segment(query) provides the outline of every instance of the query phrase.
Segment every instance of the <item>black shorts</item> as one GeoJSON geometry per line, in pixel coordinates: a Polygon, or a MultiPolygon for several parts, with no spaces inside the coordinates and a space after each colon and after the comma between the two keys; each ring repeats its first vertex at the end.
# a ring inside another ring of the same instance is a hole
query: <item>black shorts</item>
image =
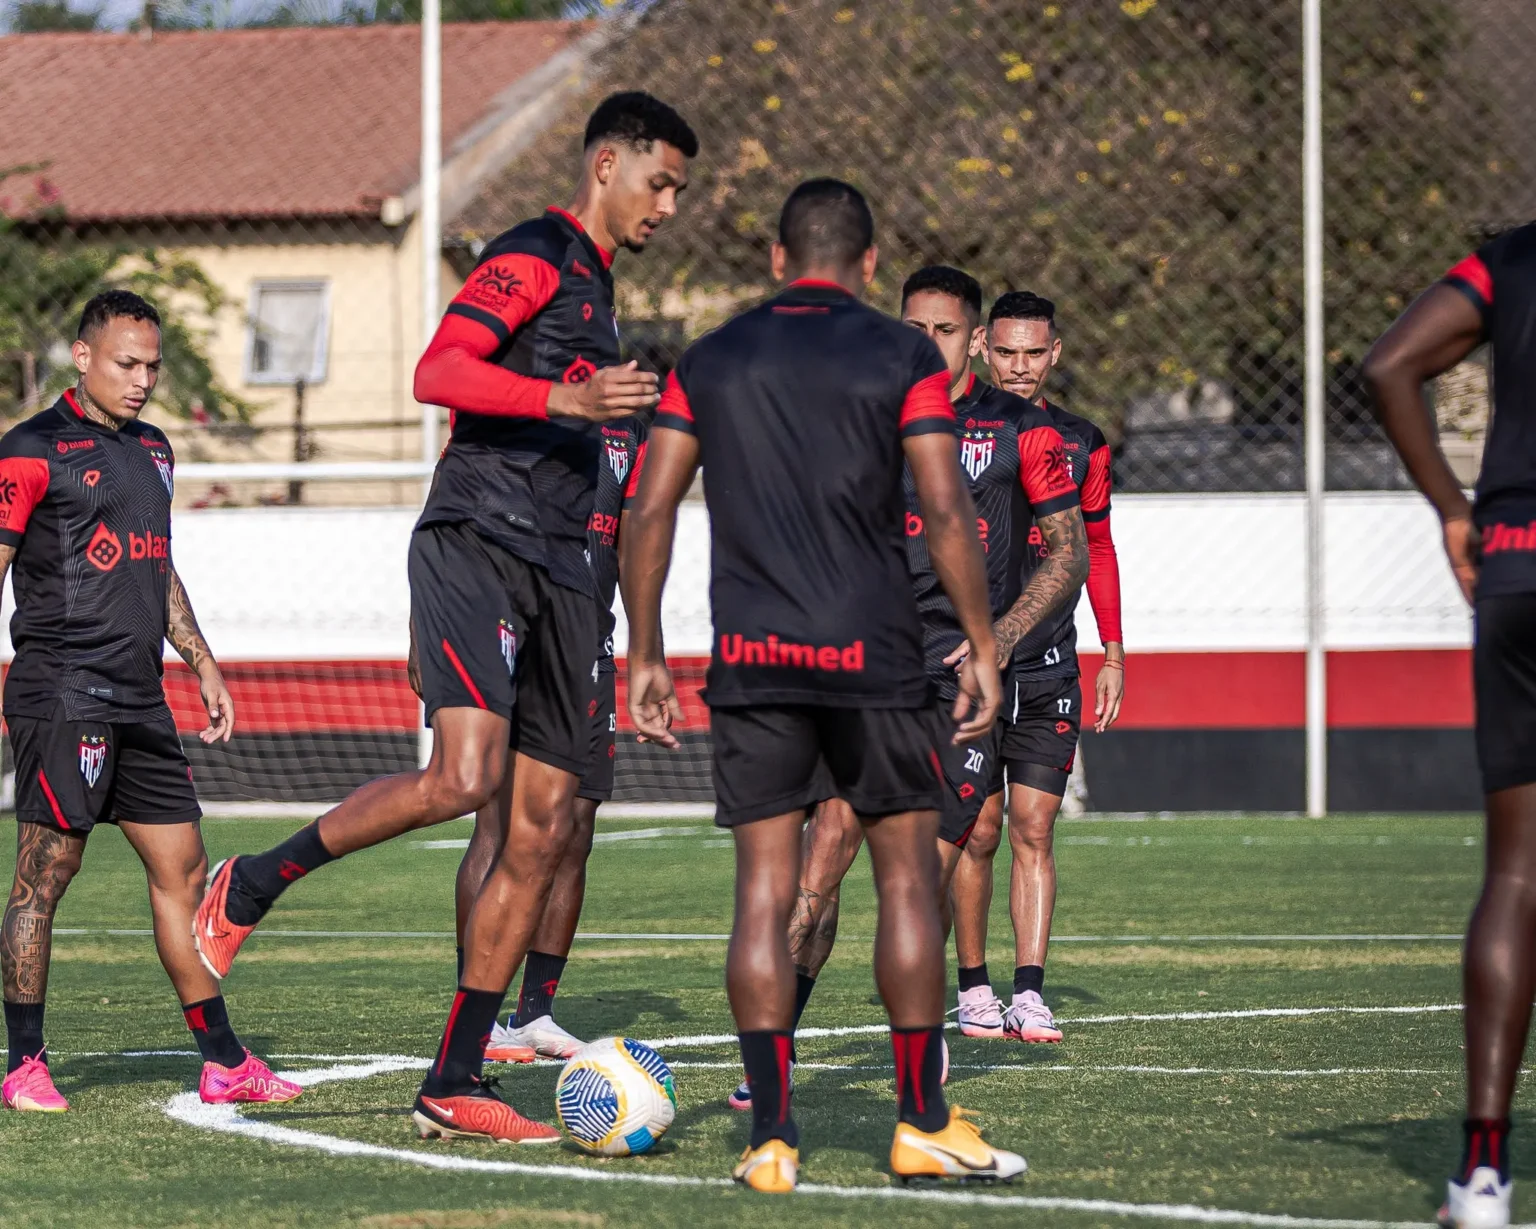
{"type": "Polygon", "coordinates": [[[589,702],[590,760],[578,787],[578,797],[601,802],[610,801],[614,787],[614,761],[616,746],[616,673],[612,659],[599,661],[596,682],[597,694],[589,702]]]}
{"type": "Polygon", "coordinates": [[[141,723],[110,723],[68,720],[61,704],[54,717],[10,716],[7,721],[15,763],[17,821],[86,834],[99,823],[194,823],[202,816],[191,779],[191,771],[170,714],[141,723]]]}
{"type": "Polygon", "coordinates": [[[1476,602],[1473,660],[1475,699],[1476,743],[1484,793],[1492,793],[1536,781],[1536,593],[1483,597],[1476,602]]]}
{"type": "Polygon", "coordinates": [[[511,721],[510,745],[523,754],[579,776],[589,764],[590,740],[588,707],[594,693],[593,652],[599,640],[598,610],[594,598],[552,582],[547,571],[483,539],[468,523],[426,526],[413,532],[408,558],[412,627],[416,642],[427,721],[440,708],[478,708],[495,712],[511,721]]]}
{"type": "Polygon", "coordinates": [[[1018,784],[1059,796],[1064,795],[1076,754],[1080,729],[1081,688],[1078,676],[1014,680],[1004,697],[1003,716],[1008,722],[1003,738],[1001,755],[1010,785],[1018,784]]]}
{"type": "Polygon", "coordinates": [[[711,711],[713,774],[717,802],[716,825],[730,827],[801,809],[827,790],[848,802],[860,817],[871,818],[907,811],[940,809],[944,792],[937,754],[946,724],[937,709],[860,709],[810,705],[767,705],[750,708],[715,708],[711,711]]]}
{"type": "Polygon", "coordinates": [[[1003,763],[1000,752],[1005,730],[1005,724],[1000,720],[983,739],[957,746],[946,738],[939,744],[939,759],[947,787],[940,813],[939,838],[964,849],[987,798],[1003,789],[1004,782],[1003,763]]]}

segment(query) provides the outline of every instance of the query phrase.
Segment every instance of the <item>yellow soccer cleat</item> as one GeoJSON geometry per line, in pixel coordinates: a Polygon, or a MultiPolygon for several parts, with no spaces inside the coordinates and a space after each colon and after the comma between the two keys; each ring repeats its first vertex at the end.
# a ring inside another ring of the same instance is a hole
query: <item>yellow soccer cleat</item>
{"type": "Polygon", "coordinates": [[[1028,1165],[1023,1157],[991,1146],[982,1139],[979,1127],[969,1120],[966,1111],[958,1107],[951,1107],[949,1124],[937,1132],[924,1132],[905,1122],[898,1123],[890,1152],[890,1166],[895,1176],[903,1182],[919,1179],[957,1179],[971,1181],[1009,1181],[1026,1171],[1028,1165]]]}
{"type": "Polygon", "coordinates": [[[755,1149],[749,1147],[743,1154],[740,1162],[733,1171],[733,1180],[763,1193],[792,1193],[796,1187],[799,1161],[798,1150],[779,1139],[772,1139],[755,1149]]]}

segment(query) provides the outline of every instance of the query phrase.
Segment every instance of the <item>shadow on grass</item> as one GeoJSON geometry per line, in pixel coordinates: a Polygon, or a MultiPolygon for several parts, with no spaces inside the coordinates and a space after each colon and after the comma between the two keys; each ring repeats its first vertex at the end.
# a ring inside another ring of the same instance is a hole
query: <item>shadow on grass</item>
{"type": "MultiPolygon", "coordinates": [[[[558,999],[559,1022],[580,1038],[591,1039],[606,1036],[628,1036],[643,1016],[659,1017],[665,1024],[686,1023],[690,1017],[678,998],[645,990],[618,990],[584,995],[561,993],[558,999]]],[[[649,1035],[655,1025],[648,1025],[641,1031],[649,1035]]]]}

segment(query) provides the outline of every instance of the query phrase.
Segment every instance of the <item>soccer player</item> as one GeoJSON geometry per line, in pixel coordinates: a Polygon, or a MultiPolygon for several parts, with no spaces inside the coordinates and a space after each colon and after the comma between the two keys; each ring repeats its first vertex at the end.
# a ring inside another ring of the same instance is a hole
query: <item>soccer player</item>
{"type": "Polygon", "coordinates": [[[1466,936],[1464,952],[1465,1046],[1468,1077],[1464,1151],[1439,1222],[1462,1229],[1499,1229],[1510,1220],[1509,1110],[1527,1038],[1536,983],[1536,435],[1536,224],[1502,234],[1462,261],[1415,301],[1371,349],[1364,366],[1378,416],[1405,467],[1440,515],[1445,549],[1456,580],[1475,611],[1473,661],[1476,737],[1486,808],[1485,878],[1466,936]],[[1470,504],[1438,446],[1434,417],[1423,397],[1423,384],[1458,364],[1483,342],[1491,343],[1494,406],[1474,503],[1470,504]]]}
{"type": "Polygon", "coordinates": [[[941,1084],[943,979],[936,844],[941,788],[937,746],[985,738],[995,719],[1000,690],[976,515],[957,462],[946,363],[929,338],[859,303],[877,265],[872,216],[862,194],[844,182],[823,178],[799,184],[783,206],[771,260],[784,291],[693,343],[674,369],[653,426],[644,473],[621,545],[621,583],[630,620],[629,710],[639,734],[668,747],[680,745],[668,727],[681,711],[661,647],[660,604],[679,504],[702,462],[712,531],[711,594],[714,644],[705,697],[711,707],[717,823],[733,832],[737,861],[735,914],[726,981],[754,1106],[751,1140],[733,1177],[758,1191],[791,1192],[798,1177],[798,1138],[787,1087],[795,983],[785,935],[798,883],[804,803],[823,759],[835,790],[858,814],[871,850],[880,909],[875,948],[876,981],[891,1020],[899,1114],[890,1160],[896,1176],[1011,1178],[1024,1169],[1023,1158],[989,1147],[959,1112],[947,1113],[941,1084]],[[902,460],[913,472],[934,569],[978,651],[962,668],[950,720],[937,707],[923,667],[922,632],[903,548],[902,460]]]}
{"type": "Polygon", "coordinates": [[[305,829],[263,854],[232,859],[216,869],[197,921],[199,950],[212,971],[225,976],[241,944],[290,883],[351,852],[480,809],[511,773],[510,807],[501,815],[496,857],[475,898],[465,929],[463,975],[413,1116],[424,1135],[552,1143],[559,1133],[516,1113],[481,1076],[485,1046],[512,975],[527,953],[573,830],[575,796],[591,755],[588,708],[596,692],[591,675],[600,626],[594,576],[586,558],[587,532],[603,450],[597,424],[629,417],[656,404],[656,377],[620,362],[610,265],[618,246],[638,253],[675,210],[698,143],[676,111],[647,94],[623,93],[604,100],[588,121],[574,204],[518,225],[489,244],[416,368],[417,399],[454,410],[453,427],[409,549],[412,614],[427,715],[437,737],[428,767],[370,782],[305,829]]]}
{"type": "MultiPolygon", "coordinates": [[[[952,888],[959,983],[959,1026],[968,1036],[1007,1037],[1026,1042],[1059,1042],[1063,1036],[1042,996],[1045,960],[1056,893],[1053,830],[1078,744],[1080,712],[1074,593],[1052,615],[1019,641],[1013,651],[1011,689],[1003,707],[1010,721],[1000,749],[1008,779],[1008,833],[1013,856],[1009,900],[1015,940],[1015,966],[1011,1004],[1005,1010],[992,989],[985,961],[987,918],[991,903],[993,859],[1002,834],[1002,799],[982,812],[956,873],[952,888]]],[[[1052,302],[1027,291],[1002,295],[990,310],[984,345],[992,379],[1000,387],[1036,403],[1061,434],[1072,479],[1080,493],[1089,567],[1086,583],[1106,655],[1096,681],[1095,729],[1102,734],[1116,721],[1123,696],[1124,655],[1121,629],[1118,563],[1110,531],[1111,456],[1107,443],[1096,425],[1044,399],[1043,387],[1062,350],[1052,302]]],[[[1030,567],[1048,563],[1043,545],[1029,554],[1030,567]]]]}
{"type": "MultiPolygon", "coordinates": [[[[991,614],[1000,663],[1007,663],[1015,644],[1076,594],[1088,565],[1078,493],[1065,458],[1062,437],[1040,408],[974,377],[970,364],[984,345],[981,286],[970,275],[949,266],[929,266],[914,273],[902,287],[902,320],[933,339],[946,363],[957,450],[978,515],[977,529],[985,554],[991,614]],[[1045,560],[1026,560],[1039,549],[1031,542],[1044,542],[1045,560]]],[[[822,804],[806,827],[799,891],[788,937],[796,969],[795,1026],[804,1010],[836,935],[839,886],[862,842],[858,821],[844,802],[834,798],[822,804]]],[[[950,882],[986,802],[1002,805],[1001,720],[987,737],[970,744],[941,746],[940,759],[946,784],[939,828],[940,908],[947,906],[950,882]]],[[[943,701],[954,702],[957,686],[954,653],[966,638],[932,565],[911,471],[905,477],[907,555],[921,617],[926,671],[943,701]]],[[[744,1082],[728,1100],[734,1109],[750,1108],[750,1089],[744,1082]]]]}
{"type": "Polygon", "coordinates": [[[204,1061],[198,1091],[205,1103],[284,1102],[299,1096],[300,1087],[277,1077],[242,1045],[232,1028],[216,981],[200,965],[189,931],[208,867],[190,769],[164,696],[162,650],[167,639],[196,674],[209,723],[199,734],[204,743],[227,742],[234,728],[234,705],[172,562],[170,543],[174,458],[165,434],[138,419],[160,376],[160,318],[148,301],[114,289],[88,301],[71,352],[80,376],[73,390],[0,437],[0,582],[14,564],[14,661],[4,683],[4,710],[16,766],[17,852],[14,880],[0,933],[8,1062],[0,1098],[12,1110],[62,1112],[69,1106],[53,1085],[45,1054],[44,1019],[54,917],[95,825],[115,822],[146,868],[156,947],[204,1061]]]}

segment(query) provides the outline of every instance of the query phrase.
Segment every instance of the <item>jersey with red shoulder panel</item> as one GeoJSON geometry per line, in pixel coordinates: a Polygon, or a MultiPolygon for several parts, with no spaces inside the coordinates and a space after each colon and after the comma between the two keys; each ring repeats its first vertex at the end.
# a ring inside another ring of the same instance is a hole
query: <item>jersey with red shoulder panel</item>
{"type": "Polygon", "coordinates": [[[711,605],[715,635],[705,697],[714,707],[799,703],[852,708],[914,708],[930,703],[933,693],[924,668],[921,625],[905,555],[902,482],[904,436],[954,430],[947,371],[933,341],[828,283],[800,281],[692,344],[672,374],[652,428],[686,431],[697,436],[711,527],[711,605]]]}
{"type": "Polygon", "coordinates": [[[165,435],[157,428],[133,419],[115,431],[84,417],[70,391],[51,406],[0,436],[0,543],[17,549],[11,569],[17,608],[10,627],[15,657],[4,684],[4,712],[10,716],[50,717],[61,702],[66,720],[139,723],[165,714],[162,653],[167,628],[174,456],[165,435]]]}
{"type": "Polygon", "coordinates": [[[600,368],[618,364],[620,355],[608,254],[598,247],[569,213],[553,209],[500,235],[482,251],[479,264],[451,304],[417,371],[416,396],[425,403],[446,405],[453,411],[450,440],[442,455],[418,527],[469,521],[482,536],[547,571],[556,583],[591,595],[597,588],[586,561],[587,533],[599,471],[602,438],[595,424],[547,416],[547,402],[552,383],[584,383],[600,368]]]}
{"type": "Polygon", "coordinates": [[[623,510],[637,490],[645,454],[649,423],[638,415],[601,425],[602,455],[592,513],[588,525],[588,555],[597,588],[601,634],[598,656],[600,672],[613,672],[613,634],[616,624],[613,608],[618,582],[618,534],[623,510]]]}
{"type": "MultiPolygon", "coordinates": [[[[954,428],[961,462],[977,512],[979,535],[984,549],[992,615],[995,620],[1011,608],[1022,590],[1025,558],[1034,517],[1049,515],[1079,503],[1078,487],[1066,462],[1062,436],[1046,414],[1029,401],[972,377],[964,394],[954,403],[954,428]]],[[[926,669],[945,700],[954,698],[958,690],[957,674],[944,660],[965,638],[952,605],[932,567],[911,471],[904,470],[908,562],[922,619],[926,669]]]]}
{"type": "Polygon", "coordinates": [[[1501,234],[1449,270],[1443,281],[1467,295],[1483,317],[1483,337],[1491,344],[1493,412],[1476,491],[1474,518],[1482,533],[1482,560],[1477,591],[1479,597],[1536,591],[1536,224],[1529,224],[1501,234]]]}
{"type": "MultiPolygon", "coordinates": [[[[1087,585],[1103,643],[1121,640],[1118,566],[1108,528],[1112,486],[1112,458],[1106,439],[1097,425],[1041,398],[1040,407],[1062,436],[1066,461],[1080,495],[1080,503],[1088,541],[1090,567],[1087,585]]],[[[1078,596],[1075,592],[1062,608],[1017,644],[1012,661],[1015,676],[1028,679],[1076,676],[1079,672],[1075,615],[1078,596]]],[[[1024,579],[1025,583],[1050,553],[1037,525],[1030,530],[1024,579]]]]}

